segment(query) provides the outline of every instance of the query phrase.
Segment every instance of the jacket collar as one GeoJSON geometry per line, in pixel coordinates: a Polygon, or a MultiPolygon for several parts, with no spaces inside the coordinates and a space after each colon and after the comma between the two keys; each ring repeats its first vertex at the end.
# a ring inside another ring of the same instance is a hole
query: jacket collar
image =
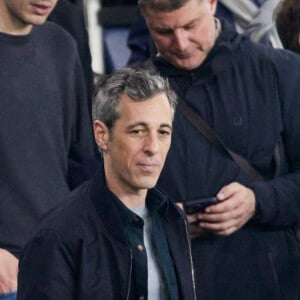
{"type": "MultiPolygon", "coordinates": [[[[90,198],[93,205],[95,209],[97,216],[97,222],[100,222],[107,232],[120,241],[126,244],[126,236],[123,223],[119,209],[120,209],[120,205],[116,205],[116,201],[120,201],[108,188],[105,179],[103,165],[100,170],[98,170],[90,182],[90,198]]],[[[166,217],[170,207],[170,203],[165,195],[156,188],[149,190],[146,200],[146,204],[151,202],[150,209],[156,209],[161,216],[166,217]]],[[[123,209],[127,209],[125,205],[123,209]]],[[[178,216],[183,217],[179,213],[178,216]]]]}

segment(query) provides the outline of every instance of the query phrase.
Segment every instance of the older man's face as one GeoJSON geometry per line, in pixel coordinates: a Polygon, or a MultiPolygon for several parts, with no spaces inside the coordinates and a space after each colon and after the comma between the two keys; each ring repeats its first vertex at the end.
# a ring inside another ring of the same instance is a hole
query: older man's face
{"type": "Polygon", "coordinates": [[[182,7],[176,10],[169,12],[159,12],[148,9],[145,13],[146,21],[151,34],[159,54],[172,64],[178,68],[190,70],[195,68],[202,64],[208,53],[214,45],[216,37],[216,29],[214,16],[216,8],[216,0],[190,0],[182,7]]]}

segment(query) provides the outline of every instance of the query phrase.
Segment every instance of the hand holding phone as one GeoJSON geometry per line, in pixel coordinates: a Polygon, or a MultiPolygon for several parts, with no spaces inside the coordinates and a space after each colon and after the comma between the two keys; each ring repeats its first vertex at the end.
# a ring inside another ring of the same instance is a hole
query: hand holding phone
{"type": "Polygon", "coordinates": [[[217,204],[218,201],[217,201],[216,197],[209,197],[207,198],[201,198],[184,202],[183,205],[186,214],[192,214],[198,212],[204,212],[205,208],[208,206],[212,205],[217,204]]]}

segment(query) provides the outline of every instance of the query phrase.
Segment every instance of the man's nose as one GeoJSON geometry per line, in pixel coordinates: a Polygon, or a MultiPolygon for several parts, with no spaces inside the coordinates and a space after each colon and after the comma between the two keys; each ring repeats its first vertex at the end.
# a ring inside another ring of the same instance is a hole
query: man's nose
{"type": "Polygon", "coordinates": [[[145,139],[144,142],[144,151],[149,154],[152,155],[158,152],[159,148],[159,139],[156,133],[149,133],[145,139]]]}
{"type": "Polygon", "coordinates": [[[175,44],[178,50],[183,51],[187,48],[188,42],[188,34],[185,30],[181,29],[177,29],[174,33],[174,36],[175,44]]]}

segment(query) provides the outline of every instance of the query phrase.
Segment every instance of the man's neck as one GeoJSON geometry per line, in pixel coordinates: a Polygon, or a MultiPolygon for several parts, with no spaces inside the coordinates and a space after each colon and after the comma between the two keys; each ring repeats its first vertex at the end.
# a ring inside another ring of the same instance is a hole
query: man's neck
{"type": "Polygon", "coordinates": [[[29,25],[25,27],[19,28],[14,27],[7,24],[4,24],[1,20],[0,23],[0,33],[4,33],[6,34],[19,36],[17,35],[26,35],[30,33],[32,31],[33,25],[29,25]]]}
{"type": "Polygon", "coordinates": [[[131,208],[145,206],[145,203],[148,190],[146,189],[134,189],[133,187],[129,186],[124,183],[123,185],[119,182],[117,183],[112,180],[112,177],[106,176],[106,183],[109,189],[126,207],[131,208]]]}

